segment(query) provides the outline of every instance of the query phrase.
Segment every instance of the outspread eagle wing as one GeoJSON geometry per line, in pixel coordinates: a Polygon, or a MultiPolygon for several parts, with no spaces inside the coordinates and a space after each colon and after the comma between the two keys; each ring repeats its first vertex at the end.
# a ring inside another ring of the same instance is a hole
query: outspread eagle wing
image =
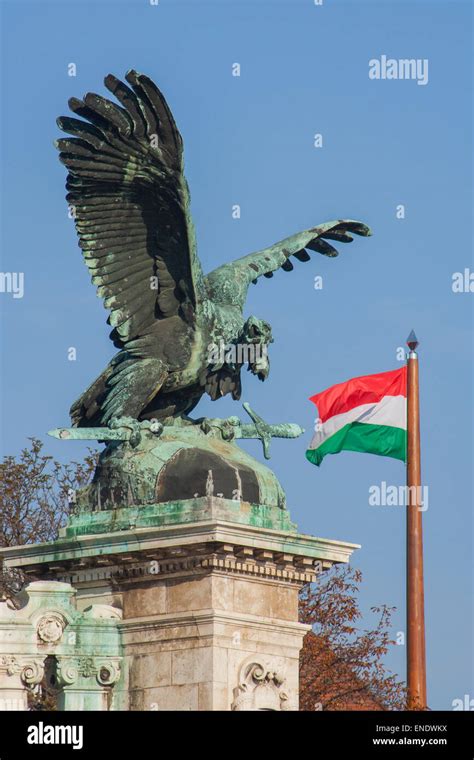
{"type": "Polygon", "coordinates": [[[73,136],[57,140],[61,160],[69,170],[66,187],[85,261],[106,308],[110,310],[108,321],[113,328],[111,337],[117,347],[133,348],[138,342],[142,353],[155,321],[178,315],[191,326],[204,295],[203,277],[196,250],[195,236],[189,210],[189,191],[183,172],[183,143],[169,108],[161,92],[149,78],[132,70],[125,75],[130,87],[109,74],[105,79],[105,85],[114,94],[120,105],[91,92],[81,100],[72,97],[68,102],[72,111],[84,120],[68,117],[58,118],[59,128],[73,136]]]}
{"type": "Polygon", "coordinates": [[[330,257],[338,256],[338,252],[327,240],[345,243],[353,241],[353,234],[367,236],[372,234],[370,228],[361,222],[350,220],[334,220],[293,235],[265,249],[249,254],[230,263],[217,268],[207,275],[206,280],[210,295],[220,303],[232,303],[243,308],[250,283],[255,283],[260,276],[271,277],[276,270],[292,271],[294,267],[289,257],[293,257],[302,262],[310,261],[309,251],[314,251],[330,257]]]}

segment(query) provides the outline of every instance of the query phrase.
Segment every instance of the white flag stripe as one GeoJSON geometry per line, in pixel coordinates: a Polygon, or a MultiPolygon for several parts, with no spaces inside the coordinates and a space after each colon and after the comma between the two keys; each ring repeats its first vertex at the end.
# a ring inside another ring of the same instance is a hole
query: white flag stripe
{"type": "Polygon", "coordinates": [[[376,403],[369,403],[358,406],[348,411],[332,417],[320,424],[320,428],[314,435],[310,445],[311,450],[317,448],[346,425],[354,422],[395,427],[406,429],[406,397],[401,396],[386,396],[380,401],[376,403]]]}

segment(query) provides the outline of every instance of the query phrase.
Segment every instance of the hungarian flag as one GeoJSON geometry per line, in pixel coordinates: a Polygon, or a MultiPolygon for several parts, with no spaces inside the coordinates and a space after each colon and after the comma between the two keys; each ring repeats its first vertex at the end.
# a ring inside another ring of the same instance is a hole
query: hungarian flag
{"type": "Polygon", "coordinates": [[[387,456],[406,461],[407,378],[406,365],[397,370],[354,378],[346,382],[335,385],[311,397],[318,409],[319,417],[315,428],[316,432],[306,453],[307,460],[319,466],[326,455],[338,453],[343,450],[371,453],[383,456],[387,456]]]}

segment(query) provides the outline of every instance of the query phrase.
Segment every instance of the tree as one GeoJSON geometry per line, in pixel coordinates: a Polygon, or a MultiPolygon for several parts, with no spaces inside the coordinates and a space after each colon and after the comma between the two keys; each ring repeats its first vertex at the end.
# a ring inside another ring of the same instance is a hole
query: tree
{"type": "MultiPolygon", "coordinates": [[[[29,447],[23,449],[18,457],[6,456],[0,466],[0,547],[47,541],[55,539],[61,526],[65,523],[71,507],[75,500],[75,492],[89,483],[93,474],[99,453],[90,449],[83,461],[62,464],[43,453],[43,444],[39,439],[31,438],[29,447]]],[[[46,673],[42,682],[28,692],[28,706],[31,711],[50,711],[56,709],[56,692],[46,673]]],[[[19,579],[20,571],[10,570],[3,571],[0,564],[0,598],[7,597],[15,607],[15,589],[23,584],[19,579]]]]}
{"type": "Polygon", "coordinates": [[[43,444],[38,438],[30,438],[30,447],[25,447],[17,458],[13,456],[6,456],[0,464],[0,547],[48,541],[56,538],[60,527],[65,524],[71,504],[75,501],[75,491],[90,482],[98,457],[98,453],[90,449],[83,461],[62,464],[43,453],[43,444]]]}
{"type": "Polygon", "coordinates": [[[305,585],[300,595],[300,621],[312,625],[312,630],[306,634],[300,658],[300,710],[406,710],[406,691],[404,685],[384,667],[383,659],[390,647],[396,643],[389,638],[393,609],[386,606],[372,607],[372,612],[378,615],[378,624],[371,630],[358,629],[356,623],[362,617],[357,600],[362,574],[349,566],[337,566],[318,578],[318,583],[305,585]]]}

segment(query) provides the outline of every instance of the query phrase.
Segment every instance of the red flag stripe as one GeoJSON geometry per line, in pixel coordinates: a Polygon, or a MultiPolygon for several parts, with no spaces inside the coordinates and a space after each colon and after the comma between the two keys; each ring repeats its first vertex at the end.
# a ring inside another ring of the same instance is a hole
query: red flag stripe
{"type": "Polygon", "coordinates": [[[407,396],[407,381],[406,364],[399,369],[377,374],[358,377],[331,387],[309,398],[318,407],[319,417],[323,423],[332,416],[346,412],[358,406],[369,403],[378,403],[385,396],[407,396]]]}

